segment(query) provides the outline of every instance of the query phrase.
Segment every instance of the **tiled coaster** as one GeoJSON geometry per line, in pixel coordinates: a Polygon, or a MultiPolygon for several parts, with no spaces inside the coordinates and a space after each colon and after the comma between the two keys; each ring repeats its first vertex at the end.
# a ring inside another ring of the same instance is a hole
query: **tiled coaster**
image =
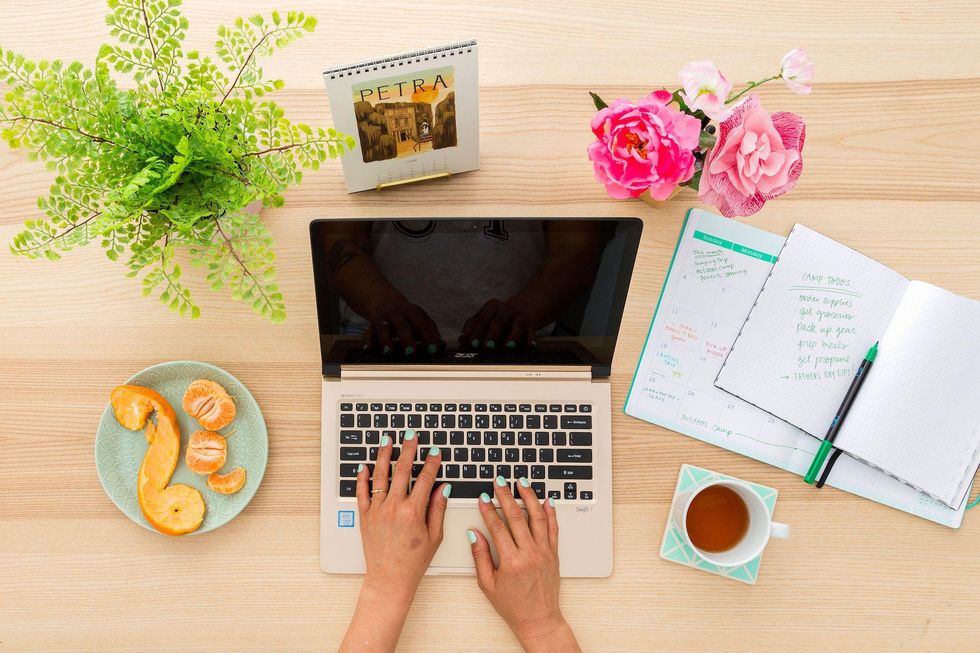
{"type": "MultiPolygon", "coordinates": [[[[763,554],[745,564],[737,567],[719,567],[700,558],[689,545],[685,543],[682,535],[669,514],[668,520],[660,550],[660,558],[749,584],[755,584],[763,554]]],[[[681,468],[671,505],[678,494],[694,489],[719,479],[740,481],[747,484],[760,495],[772,516],[778,493],[774,488],[754,483],[684,463],[681,468]]]]}

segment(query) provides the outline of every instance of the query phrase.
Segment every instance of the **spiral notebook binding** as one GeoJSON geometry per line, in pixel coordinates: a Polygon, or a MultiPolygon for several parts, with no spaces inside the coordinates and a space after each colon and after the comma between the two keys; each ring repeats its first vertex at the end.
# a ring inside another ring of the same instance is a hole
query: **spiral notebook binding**
{"type": "Polygon", "coordinates": [[[477,44],[475,39],[469,39],[438,46],[406,52],[381,58],[325,69],[323,74],[331,79],[350,77],[380,70],[393,69],[398,66],[432,60],[442,59],[472,52],[477,44]]]}

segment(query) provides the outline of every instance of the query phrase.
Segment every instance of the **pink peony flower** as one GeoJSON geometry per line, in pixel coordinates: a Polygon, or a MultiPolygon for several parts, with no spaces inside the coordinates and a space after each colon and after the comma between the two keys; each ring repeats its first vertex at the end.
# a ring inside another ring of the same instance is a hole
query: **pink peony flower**
{"type": "Polygon", "coordinates": [[[802,150],[805,138],[805,123],[798,115],[788,112],[778,112],[771,115],[760,106],[758,95],[752,94],[728,119],[720,124],[716,143],[705,160],[699,188],[699,197],[706,203],[716,206],[725,217],[745,216],[754,214],[769,200],[784,194],[793,188],[802,171],[802,150]]]}
{"type": "Polygon", "coordinates": [[[597,140],[589,145],[588,155],[594,166],[595,179],[603,184],[611,197],[621,199],[637,197],[648,189],[654,199],[665,200],[679,184],[690,179],[695,171],[693,150],[697,147],[701,125],[698,120],[668,105],[672,94],[663,90],[652,93],[635,104],[626,99],[616,99],[611,105],[598,111],[592,121],[591,126],[597,140]]]}
{"type": "Polygon", "coordinates": [[[812,90],[810,84],[813,80],[815,67],[813,62],[809,59],[805,50],[801,49],[792,49],[781,60],[781,75],[789,88],[794,92],[802,95],[809,94],[812,90]]]}
{"type": "Polygon", "coordinates": [[[732,108],[725,105],[725,101],[732,89],[732,84],[715,66],[710,60],[689,63],[680,71],[679,76],[684,89],[681,96],[685,103],[692,111],[701,110],[705,115],[714,120],[723,120],[731,114],[732,108]]]}

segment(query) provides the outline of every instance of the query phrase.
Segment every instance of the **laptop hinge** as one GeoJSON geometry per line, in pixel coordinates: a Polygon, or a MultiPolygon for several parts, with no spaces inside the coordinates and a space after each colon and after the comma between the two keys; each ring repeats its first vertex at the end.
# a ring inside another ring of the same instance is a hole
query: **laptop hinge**
{"type": "Polygon", "coordinates": [[[566,380],[571,381],[592,380],[591,368],[587,366],[561,367],[545,369],[537,368],[524,368],[509,366],[496,368],[487,366],[455,367],[448,369],[444,366],[420,366],[416,367],[402,366],[395,367],[359,366],[342,366],[341,379],[390,379],[394,380],[415,379],[448,380],[463,379],[533,381],[544,380],[559,381],[566,380]]]}

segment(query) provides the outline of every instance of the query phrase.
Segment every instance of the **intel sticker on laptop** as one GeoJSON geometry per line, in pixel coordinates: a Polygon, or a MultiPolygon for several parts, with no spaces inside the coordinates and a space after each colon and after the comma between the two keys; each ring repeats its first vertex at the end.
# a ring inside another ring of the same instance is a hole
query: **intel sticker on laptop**
{"type": "Polygon", "coordinates": [[[354,511],[348,510],[338,510],[338,528],[350,528],[354,527],[354,511]]]}

